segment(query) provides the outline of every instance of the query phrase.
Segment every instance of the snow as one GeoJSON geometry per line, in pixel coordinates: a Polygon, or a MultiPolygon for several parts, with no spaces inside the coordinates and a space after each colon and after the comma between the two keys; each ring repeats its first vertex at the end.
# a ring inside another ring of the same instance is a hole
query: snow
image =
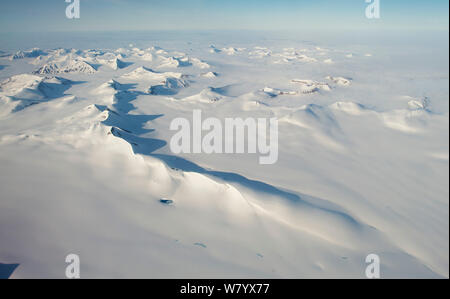
{"type": "Polygon", "coordinates": [[[262,39],[255,36],[211,39],[209,35],[181,34],[178,38],[159,36],[147,39],[137,33],[110,41],[92,37],[75,49],[73,44],[41,40],[40,50],[22,46],[16,49],[2,49],[0,76],[0,264],[18,264],[12,278],[64,278],[66,254],[74,253],[81,257],[81,278],[364,278],[366,255],[373,253],[380,255],[382,278],[426,277],[449,277],[449,222],[448,51],[447,36],[430,41],[430,35],[414,46],[399,37],[394,45],[360,41],[358,45],[315,37],[278,38],[267,35],[262,39]],[[257,154],[173,154],[168,145],[174,132],[169,129],[172,119],[180,117],[190,119],[194,109],[201,109],[203,118],[277,118],[279,122],[279,160],[274,165],[259,165],[257,154]],[[95,39],[95,48],[87,41],[95,39]]]}
{"type": "Polygon", "coordinates": [[[338,85],[343,86],[349,86],[351,81],[351,79],[349,79],[341,77],[336,77],[328,76],[325,78],[333,82],[338,85]]]}
{"type": "Polygon", "coordinates": [[[96,72],[95,68],[87,62],[78,60],[71,60],[65,63],[56,63],[46,64],[42,66],[33,73],[36,74],[44,75],[49,74],[54,74],[69,73],[73,72],[76,73],[84,73],[91,74],[96,72]]]}

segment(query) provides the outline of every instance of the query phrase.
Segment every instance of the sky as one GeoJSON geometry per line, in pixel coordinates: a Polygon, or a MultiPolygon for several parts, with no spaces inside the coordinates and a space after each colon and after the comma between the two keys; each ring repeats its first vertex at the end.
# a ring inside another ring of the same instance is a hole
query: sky
{"type": "Polygon", "coordinates": [[[406,30],[427,29],[448,30],[448,16],[449,4],[448,0],[380,0],[381,19],[366,19],[365,9],[368,4],[363,0],[80,0],[81,10],[81,18],[76,20],[66,18],[65,10],[68,5],[64,0],[0,0],[0,32],[40,32],[81,31],[120,31],[143,30],[298,30],[365,29],[395,29],[406,30]]]}

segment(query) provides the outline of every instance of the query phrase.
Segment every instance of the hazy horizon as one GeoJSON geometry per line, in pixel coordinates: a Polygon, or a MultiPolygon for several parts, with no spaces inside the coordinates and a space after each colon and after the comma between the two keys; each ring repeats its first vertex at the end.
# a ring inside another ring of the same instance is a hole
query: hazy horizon
{"type": "Polygon", "coordinates": [[[0,3],[2,18],[0,22],[0,32],[41,32],[108,31],[163,30],[201,30],[206,28],[211,30],[312,30],[319,29],[323,30],[378,29],[405,29],[409,30],[422,29],[448,30],[448,16],[449,2],[440,0],[430,1],[410,0],[380,1],[381,19],[367,19],[364,12],[368,4],[363,0],[328,1],[324,0],[314,1],[292,0],[270,1],[266,0],[260,1],[214,1],[197,0],[186,2],[178,0],[166,1],[117,0],[113,1],[101,0],[80,0],[80,19],[74,20],[66,19],[65,10],[68,5],[64,0],[56,1],[47,0],[36,2],[11,1],[7,0],[0,3]]]}

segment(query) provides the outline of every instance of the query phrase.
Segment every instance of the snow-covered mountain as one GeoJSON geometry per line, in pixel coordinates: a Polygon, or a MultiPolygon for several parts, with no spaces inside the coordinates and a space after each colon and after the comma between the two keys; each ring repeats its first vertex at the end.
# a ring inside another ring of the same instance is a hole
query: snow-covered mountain
{"type": "MultiPolygon", "coordinates": [[[[71,252],[80,255],[82,277],[183,278],[365,278],[366,256],[372,253],[380,255],[382,277],[448,277],[449,192],[448,187],[449,152],[448,125],[448,64],[430,64],[426,49],[404,52],[409,45],[393,47],[387,54],[372,47],[330,46],[293,40],[266,39],[262,42],[217,42],[213,46],[206,40],[193,43],[168,41],[163,48],[149,43],[109,49],[35,49],[3,54],[0,60],[0,213],[0,263],[19,263],[13,278],[64,277],[64,257],[71,252]],[[202,119],[251,118],[276,118],[278,122],[278,161],[271,165],[260,165],[256,154],[173,154],[169,145],[175,132],[169,128],[176,117],[192,121],[193,110],[200,110],[202,119]]],[[[439,51],[433,59],[448,59],[447,52],[439,51]]]]}
{"type": "Polygon", "coordinates": [[[65,91],[71,87],[74,83],[69,80],[59,77],[44,77],[28,74],[22,74],[20,75],[13,76],[0,83],[0,97],[2,100],[1,105],[4,107],[0,113],[5,116],[12,112],[17,112],[29,106],[48,101],[52,99],[63,97],[65,91]]]}

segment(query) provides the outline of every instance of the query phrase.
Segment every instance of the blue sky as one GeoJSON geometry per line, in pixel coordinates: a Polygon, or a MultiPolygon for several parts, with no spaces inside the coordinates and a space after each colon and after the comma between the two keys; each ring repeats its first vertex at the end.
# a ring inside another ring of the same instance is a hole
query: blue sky
{"type": "Polygon", "coordinates": [[[68,4],[63,0],[0,0],[0,32],[49,32],[58,31],[153,30],[233,30],[237,29],[260,30],[292,30],[369,29],[448,29],[449,0],[381,0],[381,20],[369,20],[365,18],[364,10],[367,5],[364,0],[170,0],[81,0],[81,20],[70,20],[65,17],[65,9],[68,4]]]}

